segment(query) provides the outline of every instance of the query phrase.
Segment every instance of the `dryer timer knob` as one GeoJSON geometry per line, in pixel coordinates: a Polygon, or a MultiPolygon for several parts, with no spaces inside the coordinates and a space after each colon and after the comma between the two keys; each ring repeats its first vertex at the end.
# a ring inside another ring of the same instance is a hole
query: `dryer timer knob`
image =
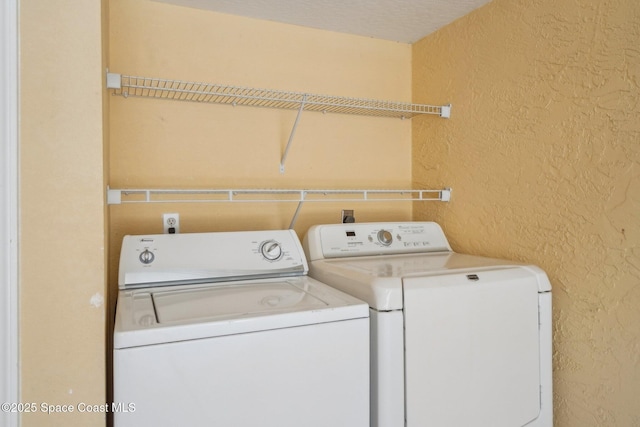
{"type": "Polygon", "coordinates": [[[392,243],[393,239],[392,233],[386,230],[380,230],[377,234],[378,241],[384,246],[388,246],[392,243]]]}

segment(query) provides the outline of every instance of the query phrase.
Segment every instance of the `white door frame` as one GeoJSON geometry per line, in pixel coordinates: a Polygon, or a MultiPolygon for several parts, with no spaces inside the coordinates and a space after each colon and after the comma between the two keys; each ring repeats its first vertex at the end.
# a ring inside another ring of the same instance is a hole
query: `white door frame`
{"type": "MultiPolygon", "coordinates": [[[[0,404],[9,403],[19,403],[18,302],[18,106],[18,0],[0,0],[0,7],[0,404]]],[[[18,413],[7,411],[5,406],[0,411],[0,426],[17,427],[20,422],[18,413]]]]}

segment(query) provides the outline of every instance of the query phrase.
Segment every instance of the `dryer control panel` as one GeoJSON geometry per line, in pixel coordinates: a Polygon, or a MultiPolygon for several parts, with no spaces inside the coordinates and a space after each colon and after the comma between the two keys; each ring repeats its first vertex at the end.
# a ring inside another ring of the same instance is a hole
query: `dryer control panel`
{"type": "Polygon", "coordinates": [[[304,247],[310,261],[320,259],[328,258],[392,254],[452,251],[440,226],[433,222],[406,222],[388,223],[381,223],[337,224],[317,225],[310,228],[304,240],[304,247]]]}

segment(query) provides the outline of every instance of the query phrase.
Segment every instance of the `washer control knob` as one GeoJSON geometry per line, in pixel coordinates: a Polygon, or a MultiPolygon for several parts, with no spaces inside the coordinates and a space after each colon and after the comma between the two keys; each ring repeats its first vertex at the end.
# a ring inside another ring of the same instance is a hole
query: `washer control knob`
{"type": "Polygon", "coordinates": [[[282,246],[277,242],[273,240],[267,240],[261,244],[260,248],[260,252],[264,258],[270,261],[275,261],[281,258],[283,254],[282,246]]]}
{"type": "Polygon", "coordinates": [[[154,253],[150,251],[146,248],[141,254],[140,252],[139,258],[140,262],[144,264],[150,264],[154,261],[155,257],[154,253]]]}
{"type": "Polygon", "coordinates": [[[393,241],[393,237],[392,235],[389,231],[385,230],[379,230],[377,234],[378,241],[383,245],[385,246],[389,246],[392,242],[393,241]]]}

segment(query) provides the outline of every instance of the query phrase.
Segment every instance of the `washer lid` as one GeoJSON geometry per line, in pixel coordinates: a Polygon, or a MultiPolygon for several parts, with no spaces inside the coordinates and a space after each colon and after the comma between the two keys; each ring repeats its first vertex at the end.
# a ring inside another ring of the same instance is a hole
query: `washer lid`
{"type": "Polygon", "coordinates": [[[157,320],[160,324],[186,321],[231,319],[241,317],[292,311],[310,310],[326,308],[329,304],[317,298],[287,282],[277,282],[266,284],[247,284],[240,286],[227,285],[193,289],[185,289],[166,291],[160,291],[151,293],[156,312],[157,320]]]}
{"type": "Polygon", "coordinates": [[[114,348],[118,349],[261,331],[364,318],[368,318],[369,309],[366,303],[306,276],[287,279],[273,279],[188,285],[128,290],[123,290],[119,293],[114,330],[114,348]]]}

